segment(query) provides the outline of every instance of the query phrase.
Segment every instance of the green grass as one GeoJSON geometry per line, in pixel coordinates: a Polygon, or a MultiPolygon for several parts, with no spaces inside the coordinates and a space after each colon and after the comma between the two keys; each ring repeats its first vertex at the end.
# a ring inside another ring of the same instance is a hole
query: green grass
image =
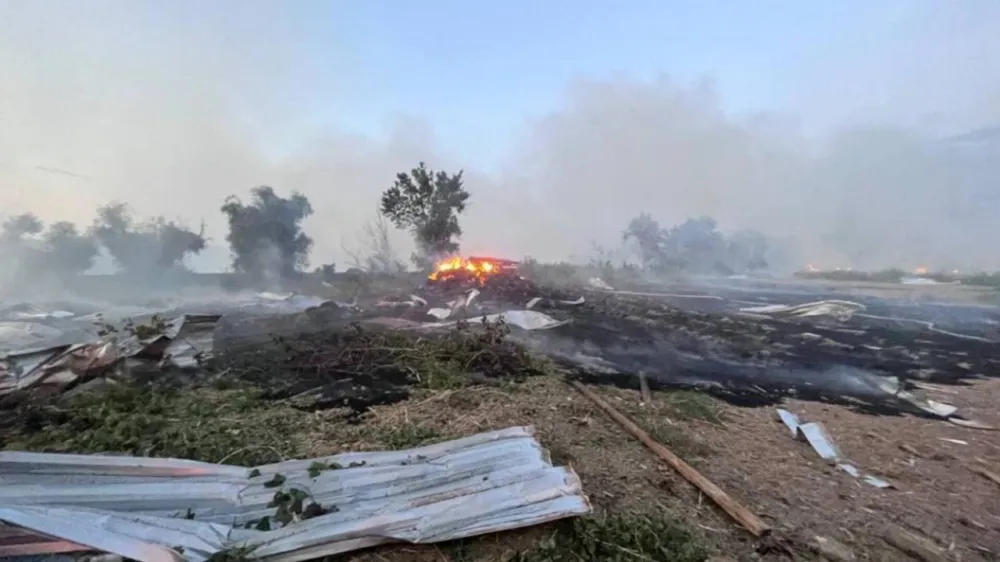
{"type": "Polygon", "coordinates": [[[703,392],[692,390],[669,391],[664,393],[666,403],[674,413],[675,418],[689,420],[699,420],[717,424],[724,423],[724,412],[715,398],[703,392]]]}
{"type": "Polygon", "coordinates": [[[371,438],[388,450],[395,450],[408,449],[428,444],[441,439],[440,433],[432,428],[409,424],[395,427],[373,429],[371,438]]]}
{"type": "Polygon", "coordinates": [[[708,552],[698,539],[676,522],[667,519],[631,516],[584,518],[569,520],[557,526],[555,531],[537,546],[516,555],[510,562],[578,562],[582,561],[625,562],[647,561],[652,562],[704,562],[708,556],[708,552]]]}
{"type": "Polygon", "coordinates": [[[711,456],[716,452],[710,446],[692,437],[682,429],[674,426],[660,424],[648,432],[651,436],[687,462],[697,465],[697,460],[711,456]]]}

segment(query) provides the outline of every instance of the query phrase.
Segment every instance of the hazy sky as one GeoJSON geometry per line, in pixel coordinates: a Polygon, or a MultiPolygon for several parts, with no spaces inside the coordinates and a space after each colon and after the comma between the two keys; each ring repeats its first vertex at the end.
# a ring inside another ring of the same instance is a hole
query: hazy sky
{"type": "MultiPolygon", "coordinates": [[[[955,171],[924,159],[914,136],[950,133],[1000,123],[1000,1],[899,0],[826,2],[511,0],[505,2],[245,0],[0,0],[0,213],[34,211],[46,220],[66,219],[89,225],[95,207],[112,199],[127,200],[140,215],[160,214],[194,223],[205,219],[214,245],[224,244],[225,229],[218,208],[225,196],[263,183],[307,194],[317,211],[306,227],[315,240],[314,262],[343,260],[343,240],[350,244],[396,173],[425,160],[433,167],[466,168],[472,197],[463,240],[470,251],[555,258],[586,252],[592,243],[616,244],[629,217],[646,210],[665,223],[710,213],[727,229],[751,227],[794,240],[810,261],[1000,265],[1000,256],[978,239],[1000,236],[1000,226],[982,209],[981,190],[1000,192],[1000,185],[976,176],[955,194],[955,171]]],[[[225,251],[215,250],[197,260],[200,267],[224,266],[225,251]]]]}

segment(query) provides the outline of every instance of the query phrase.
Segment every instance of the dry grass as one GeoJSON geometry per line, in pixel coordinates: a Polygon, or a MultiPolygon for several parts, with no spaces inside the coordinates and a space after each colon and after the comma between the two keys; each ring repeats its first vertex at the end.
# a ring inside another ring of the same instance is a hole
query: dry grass
{"type": "MultiPolygon", "coordinates": [[[[208,390],[184,393],[121,388],[61,409],[42,421],[46,428],[13,444],[37,450],[131,452],[251,465],[283,458],[322,456],[346,451],[399,449],[517,425],[532,425],[555,463],[574,468],[595,508],[593,517],[439,545],[393,545],[344,557],[355,562],[471,562],[593,560],[703,560],[709,554],[725,554],[741,560],[784,559],[786,554],[757,555],[759,545],[692,487],[553,373],[518,382],[503,381],[450,388],[418,388],[408,400],[372,409],[356,420],[346,410],[298,411],[285,402],[260,400],[244,389],[208,390]]],[[[860,560],[887,561],[908,559],[880,539],[881,526],[890,521],[925,535],[968,562],[991,559],[982,551],[1000,543],[1000,488],[968,469],[1000,458],[995,432],[978,432],[938,422],[911,418],[875,418],[820,404],[792,402],[787,406],[808,420],[824,422],[845,453],[863,469],[890,478],[899,489],[879,492],[824,464],[804,444],[791,439],[769,409],[736,409],[697,392],[656,392],[643,404],[638,391],[594,386],[598,394],[775,527],[781,544],[804,560],[813,556],[808,546],[818,534],[852,545],[860,560]],[[970,445],[956,445],[939,438],[962,439],[970,445]]],[[[968,416],[997,425],[994,380],[941,399],[959,405],[968,416]]]]}
{"type": "MultiPolygon", "coordinates": [[[[418,388],[407,401],[373,408],[358,420],[346,410],[332,409],[311,413],[296,410],[286,401],[262,400],[256,391],[240,388],[183,390],[154,387],[114,387],[104,392],[85,395],[39,414],[35,431],[19,433],[7,448],[71,452],[122,452],[141,455],[172,456],[251,466],[283,459],[322,456],[348,451],[401,449],[517,425],[533,425],[555,463],[575,468],[596,509],[595,517],[576,522],[566,522],[446,544],[429,546],[395,545],[349,556],[349,560],[498,562],[502,560],[541,562],[568,560],[630,560],[635,552],[644,560],[703,560],[707,552],[720,548],[706,546],[726,523],[671,473],[556,374],[534,377],[521,382],[502,381],[449,388],[418,388]],[[692,509],[712,522],[701,527],[686,520],[692,509]]],[[[683,419],[717,418],[715,410],[698,396],[657,394],[643,423],[684,455],[707,458],[712,451],[684,433],[683,419]],[[675,420],[667,427],[653,423],[661,418],[675,420]]],[[[615,391],[609,389],[611,400],[634,400],[615,391]]]]}
{"type": "MultiPolygon", "coordinates": [[[[555,464],[571,466],[579,475],[595,509],[595,515],[578,524],[564,523],[465,541],[461,543],[423,547],[393,546],[355,555],[352,561],[442,561],[491,562],[505,560],[541,561],[582,560],[704,560],[708,553],[752,549],[746,536],[716,511],[709,502],[610,420],[598,408],[556,376],[542,376],[518,383],[421,392],[406,402],[373,408],[356,426],[338,423],[333,414],[317,414],[329,418],[313,436],[308,455],[326,455],[348,450],[383,448],[394,444],[397,435],[435,435],[435,441],[518,425],[533,425],[555,464]],[[616,546],[603,550],[609,536],[615,536],[616,546]],[[576,552],[583,558],[566,558],[576,552]],[[639,557],[627,553],[631,548],[639,557]]],[[[624,412],[634,408],[634,419],[675,451],[697,465],[715,453],[688,430],[692,426],[711,425],[724,417],[723,407],[711,397],[693,393],[655,393],[652,402],[640,405],[637,393],[609,388],[596,389],[624,412]]],[[[427,442],[416,438],[413,445],[427,442]]]]}

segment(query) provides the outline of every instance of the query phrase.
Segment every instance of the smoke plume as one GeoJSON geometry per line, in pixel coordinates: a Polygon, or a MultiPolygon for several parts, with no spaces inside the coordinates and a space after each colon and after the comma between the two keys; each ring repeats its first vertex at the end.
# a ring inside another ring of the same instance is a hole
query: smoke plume
{"type": "MultiPolygon", "coordinates": [[[[589,253],[595,244],[617,245],[629,221],[645,211],[666,228],[703,215],[715,219],[724,233],[749,229],[793,243],[797,260],[831,266],[997,269],[1000,259],[990,245],[1000,235],[995,184],[1000,165],[983,147],[955,146],[942,138],[1000,122],[1000,6],[991,1],[889,3],[898,9],[854,6],[851,27],[809,45],[789,32],[788,51],[802,51],[775,76],[785,90],[782,105],[747,112],[727,109],[728,91],[704,68],[705,80],[672,79],[669,67],[657,78],[588,75],[566,84],[562,98],[542,116],[523,116],[513,148],[494,165],[464,160],[434,140],[434,125],[420,117],[387,117],[382,134],[361,134],[338,125],[330,114],[351,115],[352,84],[365,82],[375,70],[358,67],[347,44],[311,55],[322,34],[314,22],[338,17],[338,3],[215,2],[95,0],[91,2],[9,0],[0,4],[0,199],[5,215],[32,212],[48,224],[68,220],[84,230],[100,205],[125,200],[138,216],[162,216],[188,224],[205,224],[209,245],[225,245],[226,219],[218,210],[226,197],[262,184],[307,196],[314,212],[302,225],[313,241],[312,263],[347,263],[341,244],[364,230],[372,207],[397,174],[423,161],[438,169],[464,172],[471,199],[463,220],[462,248],[471,252],[555,260],[589,253]]],[[[408,256],[413,246],[404,233],[393,233],[396,252],[408,256]]],[[[225,268],[226,261],[201,266],[225,268]]]]}

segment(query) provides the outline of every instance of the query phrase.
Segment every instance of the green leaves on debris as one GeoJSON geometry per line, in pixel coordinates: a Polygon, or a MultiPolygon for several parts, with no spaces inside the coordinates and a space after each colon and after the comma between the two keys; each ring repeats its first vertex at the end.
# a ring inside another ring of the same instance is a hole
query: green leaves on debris
{"type": "Polygon", "coordinates": [[[250,389],[219,391],[204,388],[186,389],[149,385],[116,385],[97,393],[80,395],[61,403],[27,411],[5,448],[45,452],[90,453],[122,453],[140,456],[170,457],[248,466],[272,463],[294,455],[294,443],[285,438],[304,422],[305,414],[262,399],[257,391],[250,389]]]}
{"type": "Polygon", "coordinates": [[[718,400],[703,392],[692,390],[675,390],[660,393],[661,397],[674,413],[674,417],[687,420],[700,420],[715,424],[724,424],[724,411],[718,400]]]}
{"type": "MultiPolygon", "coordinates": [[[[45,404],[24,405],[23,412],[11,417],[14,423],[0,428],[0,447],[43,452],[120,453],[142,456],[169,457],[248,466],[268,464],[298,455],[301,444],[297,441],[313,419],[282,396],[325,385],[358,393],[373,404],[404,398],[408,387],[421,386],[438,391],[468,384],[468,373],[507,378],[538,372],[542,364],[505,337],[508,331],[503,322],[461,325],[455,330],[432,334],[384,330],[372,332],[353,325],[336,331],[277,340],[274,344],[221,357],[215,366],[224,375],[197,380],[190,384],[107,383],[105,387],[45,404]]],[[[439,436],[430,428],[400,427],[384,435],[387,448],[396,449],[419,445],[439,436]]]]}

